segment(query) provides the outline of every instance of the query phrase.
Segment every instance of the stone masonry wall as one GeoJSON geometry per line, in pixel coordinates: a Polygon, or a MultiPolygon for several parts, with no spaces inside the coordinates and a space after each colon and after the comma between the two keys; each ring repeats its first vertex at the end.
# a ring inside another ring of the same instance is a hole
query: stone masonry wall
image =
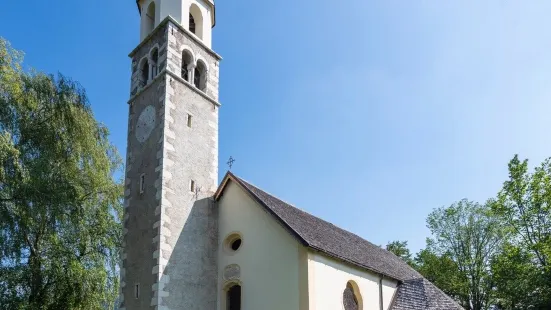
{"type": "Polygon", "coordinates": [[[215,101],[218,102],[219,82],[219,64],[220,56],[215,53],[201,44],[188,32],[177,24],[170,22],[168,26],[169,39],[167,59],[167,70],[179,76],[180,76],[181,72],[182,51],[185,49],[192,52],[196,63],[199,58],[206,63],[208,67],[207,82],[207,87],[206,94],[215,101]]]}
{"type": "Polygon", "coordinates": [[[132,69],[131,84],[131,96],[134,96],[140,89],[139,80],[141,72],[140,64],[145,58],[149,58],[151,50],[157,46],[159,49],[159,73],[166,67],[167,30],[166,23],[165,25],[161,25],[149,36],[147,40],[142,42],[133,52],[131,56],[132,60],[131,71],[132,69]],[[161,57],[163,55],[166,57],[161,57]]]}
{"type": "MultiPolygon", "coordinates": [[[[151,301],[154,296],[153,287],[157,281],[158,277],[155,272],[155,267],[158,263],[154,256],[159,247],[157,239],[159,229],[160,181],[162,177],[162,159],[159,155],[163,148],[165,109],[164,102],[166,95],[166,75],[159,75],[142,88],[136,89],[132,92],[129,109],[125,187],[123,247],[122,251],[120,309],[127,310],[151,310],[151,301]],[[147,139],[139,141],[138,124],[139,116],[146,108],[151,110],[151,106],[155,111],[155,125],[147,139]],[[144,191],[140,192],[140,178],[144,174],[144,191]],[[137,283],[139,287],[139,299],[134,295],[137,283]]],[[[142,57],[146,57],[154,46],[159,46],[159,60],[161,64],[166,62],[166,27],[159,27],[151,36],[149,41],[145,42],[136,49],[133,55],[133,63],[137,63],[142,57]]],[[[137,73],[133,73],[133,78],[137,73]]]]}
{"type": "Polygon", "coordinates": [[[129,121],[125,196],[124,245],[121,275],[121,310],[217,309],[217,212],[212,197],[217,185],[218,169],[218,64],[220,57],[199,42],[168,17],[131,54],[133,66],[129,121]],[[202,59],[208,66],[207,90],[206,94],[180,77],[181,53],[183,48],[190,48],[196,59],[202,59]],[[139,86],[140,62],[155,47],[159,48],[159,75],[145,87],[139,86]],[[156,125],[148,139],[142,142],[136,137],[137,120],[142,110],[149,106],[155,106],[156,125]],[[145,175],[145,193],[140,193],[139,184],[141,174],[145,175]],[[134,291],[136,283],[140,283],[140,298],[135,298],[134,291]],[[193,179],[196,190],[191,192],[190,183],[193,179]],[[191,127],[187,121],[191,115],[191,127]]]}
{"type": "Polygon", "coordinates": [[[162,177],[159,168],[160,161],[157,154],[161,146],[159,142],[163,135],[163,125],[162,121],[164,113],[160,99],[164,97],[166,84],[163,78],[159,77],[133,101],[130,107],[130,116],[128,132],[127,162],[125,192],[124,241],[123,266],[121,272],[121,283],[123,304],[126,309],[150,309],[150,301],[152,297],[152,292],[151,288],[154,283],[154,277],[151,271],[155,265],[153,255],[157,247],[154,240],[157,233],[154,227],[157,218],[155,211],[159,204],[155,184],[162,177]],[[148,106],[155,106],[156,124],[148,139],[141,143],[136,139],[136,123],[141,112],[148,106]],[[140,285],[140,298],[136,299],[134,295],[135,284],[140,285]],[[140,194],[140,177],[144,173],[144,191],[140,194]]]}
{"type": "MultiPolygon", "coordinates": [[[[218,105],[211,99],[206,98],[198,89],[177,76],[168,74],[166,90],[165,149],[163,156],[168,164],[163,166],[163,207],[161,219],[164,223],[161,228],[161,256],[166,265],[164,269],[162,291],[160,286],[158,295],[162,297],[157,304],[165,309],[185,309],[194,310],[216,309],[217,297],[217,214],[212,197],[217,185],[218,171],[218,105]],[[191,179],[195,182],[196,191],[192,192],[190,186],[191,179]],[[192,117],[191,127],[188,126],[188,114],[192,117]]],[[[175,64],[175,56],[181,48],[174,36],[178,32],[173,30],[174,25],[169,23],[167,57],[167,67],[172,67],[175,73],[180,73],[179,64],[175,64]]],[[[194,54],[203,53],[197,45],[194,54]]]]}

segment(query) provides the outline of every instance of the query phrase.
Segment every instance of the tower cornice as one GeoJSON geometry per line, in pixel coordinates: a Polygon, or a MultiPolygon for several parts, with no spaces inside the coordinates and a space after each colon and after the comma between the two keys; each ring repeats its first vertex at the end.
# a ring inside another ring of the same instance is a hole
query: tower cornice
{"type": "Polygon", "coordinates": [[[160,29],[164,27],[167,23],[171,22],[176,27],[185,33],[197,44],[204,48],[205,51],[218,60],[222,60],[222,57],[213,50],[207,46],[204,42],[195,36],[195,35],[185,28],[171,16],[169,15],[155,27],[155,29],[145,38],[130,52],[128,56],[132,58],[136,52],[140,49],[140,47],[147,43],[151,37],[155,35],[160,29]]]}
{"type": "Polygon", "coordinates": [[[152,85],[155,84],[154,82],[159,79],[164,78],[168,76],[176,80],[185,85],[191,90],[209,101],[218,107],[222,106],[220,102],[210,97],[202,91],[201,91],[182,78],[176,74],[168,70],[164,69],[153,79],[152,83],[149,83],[144,87],[138,91],[133,95],[131,97],[127,102],[127,104],[130,104],[144,92],[152,85]]]}

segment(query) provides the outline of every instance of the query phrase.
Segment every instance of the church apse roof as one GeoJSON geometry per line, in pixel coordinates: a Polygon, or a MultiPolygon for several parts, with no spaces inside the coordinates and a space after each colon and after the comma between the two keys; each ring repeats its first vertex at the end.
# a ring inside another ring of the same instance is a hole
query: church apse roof
{"type": "Polygon", "coordinates": [[[333,224],[314,216],[291,205],[228,172],[224,178],[215,196],[216,200],[220,197],[226,184],[230,181],[236,182],[255,200],[274,216],[286,230],[305,246],[348,263],[397,280],[401,282],[396,294],[393,305],[390,309],[400,310],[427,309],[433,310],[440,309],[463,309],[449,297],[438,289],[401,259],[392,253],[350,232],[340,228],[333,224]],[[445,305],[441,308],[421,306],[430,304],[427,301],[432,305],[445,305]],[[451,304],[455,307],[446,306],[451,304]]]}
{"type": "Polygon", "coordinates": [[[416,310],[420,309],[427,310],[464,310],[459,305],[443,292],[426,279],[422,278],[407,280],[401,284],[389,309],[396,310],[416,310]]]}

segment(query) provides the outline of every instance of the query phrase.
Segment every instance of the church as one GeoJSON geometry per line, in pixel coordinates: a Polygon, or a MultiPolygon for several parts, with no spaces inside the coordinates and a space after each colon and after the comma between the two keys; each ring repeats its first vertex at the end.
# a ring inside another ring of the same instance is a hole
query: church
{"type": "Polygon", "coordinates": [[[459,305],[392,253],[330,223],[305,212],[257,187],[229,171],[218,185],[218,114],[221,107],[218,91],[220,55],[211,49],[212,29],[216,23],[215,0],[136,0],[140,19],[140,43],[129,55],[132,61],[124,194],[123,243],[121,259],[119,309],[126,310],[380,310],[462,309],[459,305]]]}

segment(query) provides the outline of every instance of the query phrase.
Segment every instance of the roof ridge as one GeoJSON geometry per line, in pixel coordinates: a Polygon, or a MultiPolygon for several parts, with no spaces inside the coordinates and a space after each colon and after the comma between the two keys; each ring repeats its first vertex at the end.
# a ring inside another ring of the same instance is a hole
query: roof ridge
{"type": "MultiPolygon", "coordinates": [[[[275,199],[276,199],[300,211],[318,219],[344,232],[352,234],[355,236],[364,240],[375,246],[380,248],[394,255],[395,254],[381,247],[359,235],[358,234],[351,231],[343,228],[337,225],[322,218],[300,208],[276,196],[245,180],[235,175],[233,176],[237,178],[241,181],[246,183],[251,186],[255,187],[257,190],[261,191],[275,199]]],[[[395,255],[398,259],[399,257],[395,255]]]]}
{"type": "Polygon", "coordinates": [[[357,234],[349,231],[299,208],[265,191],[228,171],[215,197],[221,195],[228,180],[232,179],[247,191],[293,235],[304,245],[329,256],[370,271],[400,281],[421,277],[419,273],[400,258],[384,248],[369,241],[357,234]]]}
{"type": "Polygon", "coordinates": [[[254,184],[242,178],[237,176],[234,174],[232,174],[234,177],[247,184],[261,191],[286,204],[298,210],[308,214],[314,216],[314,215],[298,207],[293,204],[286,201],[267,191],[262,189],[254,184]]]}

